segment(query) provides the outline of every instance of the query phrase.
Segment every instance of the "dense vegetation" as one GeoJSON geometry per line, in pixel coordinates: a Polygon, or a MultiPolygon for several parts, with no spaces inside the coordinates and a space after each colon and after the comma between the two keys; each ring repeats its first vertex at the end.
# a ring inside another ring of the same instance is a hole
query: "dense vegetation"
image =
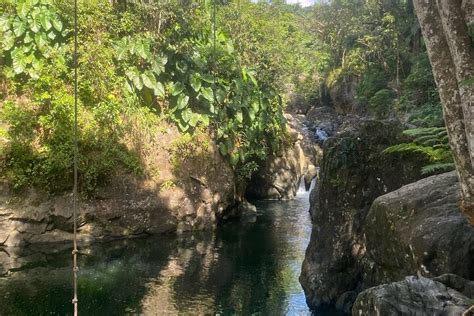
{"type": "MultiPolygon", "coordinates": [[[[139,152],[130,144],[131,135],[153,134],[166,124],[173,124],[183,133],[206,132],[214,139],[222,155],[228,159],[241,179],[249,178],[263,159],[286,143],[284,109],[291,93],[301,95],[308,104],[327,103],[328,92],[348,83],[355,83],[356,93],[354,100],[356,111],[382,118],[396,116],[416,127],[443,127],[440,104],[427,56],[421,43],[419,27],[410,1],[363,1],[336,0],[305,8],[280,1],[265,2],[233,1],[119,1],[111,5],[109,1],[80,1],[79,20],[79,121],[80,175],[82,190],[91,193],[118,168],[143,175],[139,152]]],[[[38,186],[54,192],[69,189],[72,170],[73,114],[73,13],[71,3],[51,0],[0,0],[0,35],[1,42],[0,85],[1,112],[0,117],[0,167],[5,177],[19,189],[30,186],[38,186]]]]}
{"type": "MultiPolygon", "coordinates": [[[[215,139],[222,155],[226,156],[242,177],[248,177],[256,168],[257,162],[279,147],[285,134],[281,97],[275,89],[275,81],[257,76],[252,63],[243,64],[235,50],[233,40],[212,23],[212,7],[209,3],[198,6],[167,3],[149,5],[111,6],[107,1],[80,4],[79,92],[80,168],[83,189],[92,192],[103,178],[119,166],[134,172],[141,172],[138,154],[126,146],[126,134],[137,125],[148,126],[151,134],[163,121],[173,122],[183,134],[198,129],[207,130],[215,139]]],[[[73,123],[72,77],[73,57],[72,23],[73,19],[71,4],[46,0],[27,0],[18,2],[3,1],[0,24],[2,43],[2,122],[4,141],[2,147],[2,168],[17,188],[33,185],[57,191],[69,188],[72,161],[73,123]]]]}

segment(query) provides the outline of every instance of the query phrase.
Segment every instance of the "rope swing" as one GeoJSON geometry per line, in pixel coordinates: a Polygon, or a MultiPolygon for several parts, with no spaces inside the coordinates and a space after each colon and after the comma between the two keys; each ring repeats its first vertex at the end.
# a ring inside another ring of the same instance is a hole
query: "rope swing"
{"type": "Polygon", "coordinates": [[[73,198],[73,248],[72,252],[73,262],[73,287],[74,295],[71,303],[74,305],[74,316],[78,316],[78,305],[77,276],[78,272],[77,257],[78,253],[77,244],[77,215],[78,193],[78,118],[77,120],[78,114],[77,106],[78,92],[77,94],[78,86],[78,26],[77,28],[78,18],[77,14],[78,8],[77,0],[74,0],[74,131],[73,135],[74,141],[74,175],[73,198]]]}

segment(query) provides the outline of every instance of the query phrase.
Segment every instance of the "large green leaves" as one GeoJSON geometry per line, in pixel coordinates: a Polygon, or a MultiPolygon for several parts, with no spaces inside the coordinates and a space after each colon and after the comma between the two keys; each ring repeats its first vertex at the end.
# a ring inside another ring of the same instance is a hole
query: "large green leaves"
{"type": "Polygon", "coordinates": [[[23,0],[17,2],[16,11],[13,13],[0,15],[0,36],[1,44],[0,49],[11,57],[7,59],[7,66],[11,66],[14,74],[18,75],[22,74],[26,74],[34,79],[38,78],[38,65],[42,64],[41,59],[45,59],[50,58],[52,49],[57,49],[61,47],[65,44],[64,31],[63,23],[51,1],[45,0],[23,0]]]}
{"type": "Polygon", "coordinates": [[[201,88],[202,83],[200,78],[199,74],[195,73],[190,76],[190,84],[193,89],[195,92],[199,92],[199,91],[201,88]]]}
{"type": "Polygon", "coordinates": [[[182,94],[178,96],[177,103],[177,109],[181,110],[185,108],[188,104],[189,100],[189,96],[187,96],[182,94]]]}

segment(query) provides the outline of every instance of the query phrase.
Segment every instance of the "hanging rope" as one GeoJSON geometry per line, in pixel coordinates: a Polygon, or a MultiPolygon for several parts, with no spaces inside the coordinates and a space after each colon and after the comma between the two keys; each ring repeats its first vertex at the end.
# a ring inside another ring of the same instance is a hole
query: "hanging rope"
{"type": "Polygon", "coordinates": [[[78,76],[78,30],[78,18],[77,14],[78,8],[77,0],[74,0],[74,137],[74,176],[73,199],[73,249],[72,253],[73,259],[73,285],[74,295],[72,301],[74,308],[74,315],[77,316],[78,314],[77,274],[78,274],[77,256],[78,252],[77,247],[77,224],[78,178],[78,118],[77,102],[78,76]]]}
{"type": "MultiPolygon", "coordinates": [[[[216,111],[216,107],[218,106],[216,90],[216,66],[217,62],[216,53],[216,0],[213,0],[212,17],[212,28],[213,44],[212,61],[212,65],[210,71],[211,74],[213,79],[211,88],[213,95],[213,101],[214,111],[216,111]]],[[[215,133],[217,137],[217,132],[219,125],[218,121],[216,120],[214,133],[215,133]]]]}

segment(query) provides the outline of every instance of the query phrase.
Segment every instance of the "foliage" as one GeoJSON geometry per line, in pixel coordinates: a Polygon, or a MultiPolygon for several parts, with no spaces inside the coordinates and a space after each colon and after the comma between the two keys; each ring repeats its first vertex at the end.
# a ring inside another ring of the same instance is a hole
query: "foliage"
{"type": "MultiPolygon", "coordinates": [[[[2,124],[7,127],[7,142],[1,145],[4,153],[2,167],[4,176],[13,183],[16,189],[33,186],[56,192],[70,189],[72,183],[73,143],[73,101],[71,88],[72,44],[70,36],[45,42],[43,48],[37,45],[32,47],[31,54],[42,67],[29,67],[28,63],[24,68],[25,72],[13,71],[15,75],[5,78],[12,92],[3,102],[0,117],[2,124]]],[[[108,179],[120,166],[131,172],[140,173],[140,161],[136,153],[129,151],[124,143],[120,140],[125,130],[121,115],[125,104],[120,102],[121,95],[117,85],[117,77],[112,75],[115,71],[113,63],[109,63],[110,57],[110,49],[98,47],[95,40],[108,40],[103,28],[96,28],[94,41],[84,35],[83,40],[89,49],[81,51],[79,62],[84,63],[81,68],[78,107],[79,119],[78,123],[79,133],[78,137],[80,154],[79,165],[80,185],[83,192],[91,195],[98,186],[106,183],[108,179]],[[100,68],[89,65],[92,59],[100,68]]],[[[35,12],[49,12],[44,14],[60,19],[62,27],[67,31],[72,17],[61,13],[52,1],[41,1],[22,1],[5,16],[7,21],[15,21],[25,15],[29,24],[35,12]]],[[[4,47],[2,51],[3,57],[7,62],[2,68],[2,73],[11,73],[10,68],[15,69],[15,50],[4,47]]],[[[43,18],[37,34],[40,34],[50,27],[50,33],[57,21],[51,20],[51,28],[43,18]]],[[[19,48],[23,47],[26,34],[16,40],[19,48]]],[[[88,15],[82,11],[80,18],[84,18],[88,15]]],[[[3,36],[9,30],[1,32],[3,36]]]]}
{"type": "MultiPolygon", "coordinates": [[[[203,131],[213,137],[222,155],[227,158],[241,178],[249,177],[256,170],[257,162],[278,149],[285,134],[282,97],[276,91],[277,83],[259,70],[263,64],[242,63],[243,58],[236,49],[231,35],[216,28],[215,41],[211,25],[212,18],[210,5],[181,5],[171,2],[148,4],[140,3],[113,7],[105,0],[79,4],[79,68],[79,176],[82,191],[91,195],[114,174],[124,169],[138,174],[142,172],[140,152],[132,149],[135,141],[131,135],[150,137],[163,119],[175,124],[184,135],[192,135],[197,131],[203,131]],[[138,133],[137,129],[147,131],[138,133]]],[[[70,31],[73,19],[72,3],[45,0],[23,0],[13,4],[4,0],[0,4],[5,13],[0,20],[0,35],[2,39],[0,78],[8,87],[8,94],[2,94],[1,127],[5,126],[7,142],[1,144],[2,160],[1,167],[6,177],[19,189],[30,186],[35,186],[56,192],[70,189],[72,172],[73,124],[73,105],[72,92],[73,42],[70,31]]]]}
{"type": "Polygon", "coordinates": [[[14,14],[4,14],[0,16],[0,33],[1,51],[7,52],[4,63],[8,67],[4,70],[7,77],[12,77],[24,75],[34,79],[38,79],[40,70],[45,66],[45,60],[55,58],[63,58],[60,48],[65,41],[68,33],[61,18],[56,11],[50,0],[27,0],[23,1],[19,1],[13,9],[14,14]]]}
{"type": "Polygon", "coordinates": [[[310,10],[308,30],[313,36],[312,45],[323,63],[318,69],[317,82],[314,88],[324,89],[339,85],[343,86],[348,82],[356,84],[355,104],[363,111],[367,110],[377,116],[386,116],[386,110],[403,120],[420,127],[442,126],[443,122],[440,102],[428,58],[422,43],[420,28],[414,12],[412,1],[359,1],[335,0],[318,3],[310,10]],[[386,106],[390,105],[390,109],[377,108],[381,105],[386,106]],[[382,102],[384,98],[388,103],[382,102]],[[380,109],[379,114],[375,109],[380,109]]]}
{"type": "Polygon", "coordinates": [[[399,110],[410,113],[409,122],[423,127],[436,126],[442,126],[443,122],[442,111],[438,93],[434,80],[428,58],[427,53],[422,53],[414,58],[410,73],[403,82],[402,89],[402,93],[398,105],[399,110]]]}
{"type": "Polygon", "coordinates": [[[255,72],[259,74],[259,80],[262,84],[275,86],[285,98],[289,93],[297,93],[308,98],[314,93],[314,81],[318,73],[318,68],[324,61],[312,45],[312,38],[311,33],[307,32],[305,25],[309,17],[306,10],[298,6],[285,4],[285,1],[253,1],[230,1],[218,8],[218,24],[222,26],[222,31],[233,39],[235,48],[241,58],[242,65],[254,68],[255,72]]]}
{"type": "Polygon", "coordinates": [[[369,109],[379,118],[386,118],[391,110],[391,105],[393,102],[394,96],[393,92],[387,89],[381,89],[375,93],[373,97],[370,98],[369,103],[369,109]]]}
{"type": "Polygon", "coordinates": [[[411,142],[398,144],[390,147],[384,150],[384,153],[392,153],[415,152],[420,153],[426,156],[430,163],[422,168],[421,171],[424,174],[431,174],[438,171],[448,171],[454,169],[454,164],[448,141],[448,136],[445,128],[430,127],[432,128],[418,128],[405,130],[403,133],[411,138],[411,142]]]}

